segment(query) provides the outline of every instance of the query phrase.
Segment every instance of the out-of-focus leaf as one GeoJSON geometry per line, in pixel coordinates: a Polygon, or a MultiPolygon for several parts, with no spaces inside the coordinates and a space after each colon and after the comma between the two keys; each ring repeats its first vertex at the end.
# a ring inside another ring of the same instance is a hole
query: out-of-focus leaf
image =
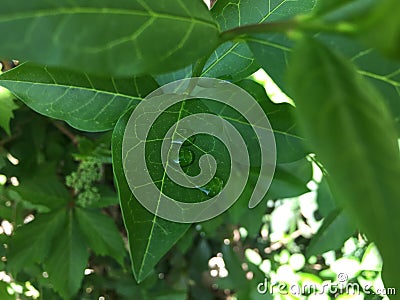
{"type": "Polygon", "coordinates": [[[355,40],[340,36],[327,35],[319,37],[329,48],[337,50],[352,61],[356,65],[358,73],[362,75],[374,85],[384,97],[384,100],[400,129],[400,63],[386,58],[381,55],[374,49],[367,49],[355,40]]]}
{"type": "Polygon", "coordinates": [[[318,189],[317,196],[318,209],[322,217],[328,217],[333,211],[338,210],[337,203],[335,203],[328,184],[326,179],[324,178],[323,178],[319,185],[318,189]]]}
{"type": "Polygon", "coordinates": [[[0,157],[0,171],[6,164],[6,163],[3,157],[1,155],[0,157]]]}
{"type": "Polygon", "coordinates": [[[400,237],[398,229],[400,225],[397,215],[400,210],[400,186],[397,181],[400,176],[400,155],[395,127],[391,117],[382,99],[375,89],[359,75],[351,64],[314,40],[304,38],[293,53],[292,64],[289,70],[289,77],[300,121],[314,151],[330,175],[330,183],[334,197],[348,212],[357,224],[378,246],[384,258],[384,277],[388,286],[396,284],[399,265],[397,254],[400,250],[397,241],[400,237]]]}
{"type": "Polygon", "coordinates": [[[9,125],[10,121],[14,116],[13,114],[13,110],[17,109],[18,107],[14,102],[14,97],[10,92],[5,89],[1,87],[0,88],[0,127],[1,127],[5,130],[7,134],[10,134],[10,129],[9,125]]]}
{"type": "Polygon", "coordinates": [[[360,38],[368,44],[382,52],[384,54],[394,58],[400,61],[400,4],[398,0],[381,0],[376,2],[376,7],[370,10],[370,13],[362,18],[360,22],[364,28],[361,29],[360,38]]]}
{"type": "Polygon", "coordinates": [[[318,15],[323,15],[329,12],[339,8],[355,0],[318,0],[317,3],[313,12],[314,13],[318,15]]]}
{"type": "Polygon", "coordinates": [[[355,231],[356,227],[352,221],[344,212],[339,210],[335,210],[328,215],[324,220],[322,225],[318,231],[313,237],[309,245],[308,245],[306,254],[309,257],[313,255],[319,255],[331,250],[336,250],[340,248],[343,244],[355,231]]]}
{"type": "Polygon", "coordinates": [[[3,300],[15,300],[16,298],[16,296],[14,295],[10,295],[7,290],[7,289],[9,286],[9,284],[3,281],[0,281],[0,298],[3,300]]]}

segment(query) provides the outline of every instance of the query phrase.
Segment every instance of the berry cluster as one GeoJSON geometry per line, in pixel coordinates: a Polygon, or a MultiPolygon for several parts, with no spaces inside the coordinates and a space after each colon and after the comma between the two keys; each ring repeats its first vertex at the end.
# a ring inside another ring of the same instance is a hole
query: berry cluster
{"type": "Polygon", "coordinates": [[[83,207],[89,206],[93,203],[100,200],[100,195],[97,187],[93,185],[100,180],[102,176],[102,167],[101,163],[97,160],[93,158],[88,158],[81,161],[79,165],[77,170],[66,177],[66,185],[74,190],[74,194],[76,195],[77,199],[76,203],[83,207]]]}

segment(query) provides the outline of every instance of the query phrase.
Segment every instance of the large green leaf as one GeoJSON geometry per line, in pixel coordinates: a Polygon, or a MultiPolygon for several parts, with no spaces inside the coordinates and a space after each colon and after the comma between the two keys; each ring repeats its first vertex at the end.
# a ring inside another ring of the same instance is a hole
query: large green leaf
{"type": "Polygon", "coordinates": [[[151,77],[135,77],[119,79],[95,76],[53,67],[40,66],[27,63],[0,75],[0,85],[5,87],[26,104],[34,110],[44,115],[54,118],[64,120],[74,127],[86,131],[102,131],[111,129],[122,114],[130,107],[137,104],[148,93],[158,86],[151,77]]]}
{"type": "Polygon", "coordinates": [[[112,1],[108,0],[92,1],[87,0],[76,2],[65,0],[50,2],[45,0],[29,1],[16,0],[3,5],[0,14],[0,32],[2,32],[2,44],[0,50],[0,57],[17,58],[23,61],[27,60],[42,64],[62,66],[79,70],[117,76],[157,72],[166,72],[186,66],[198,58],[210,52],[217,44],[219,31],[218,26],[213,19],[205,4],[197,0],[170,0],[166,1],[150,0],[112,1]]]}
{"type": "Polygon", "coordinates": [[[99,209],[92,210],[79,208],[75,208],[75,212],[77,221],[80,229],[83,233],[90,248],[98,255],[107,255],[114,258],[123,266],[123,260],[126,253],[123,241],[118,229],[112,219],[103,214],[99,209]]]}
{"type": "Polygon", "coordinates": [[[23,270],[23,268],[34,264],[43,262],[46,256],[49,252],[55,235],[59,233],[60,229],[65,225],[66,218],[65,217],[65,210],[59,210],[50,213],[37,215],[34,221],[22,226],[15,231],[15,234],[11,240],[9,252],[7,256],[7,266],[12,273],[17,273],[23,270]]]}
{"type": "Polygon", "coordinates": [[[397,283],[398,270],[400,266],[398,256],[400,249],[398,244],[400,223],[397,216],[400,209],[400,186],[397,181],[400,176],[400,155],[396,132],[392,119],[385,106],[383,100],[373,87],[359,75],[351,64],[314,40],[305,39],[300,42],[293,55],[289,76],[299,119],[319,160],[323,163],[330,175],[329,179],[333,194],[340,203],[353,217],[362,230],[366,232],[370,238],[376,242],[384,258],[384,275],[389,287],[397,283]]]}
{"type": "Polygon", "coordinates": [[[57,235],[54,239],[48,256],[45,262],[45,269],[48,273],[49,277],[49,281],[52,285],[54,290],[58,292],[64,299],[72,299],[72,297],[79,289],[84,275],[84,271],[88,262],[89,254],[87,250],[85,240],[76,222],[73,210],[63,210],[65,223],[62,229],[57,232],[57,235]]]}
{"type": "MultiPolygon", "coordinates": [[[[220,25],[221,29],[226,30],[245,25],[275,21],[292,17],[300,13],[305,13],[310,11],[314,4],[315,0],[292,1],[288,0],[272,0],[268,1],[250,0],[218,0],[212,9],[212,13],[220,25]]],[[[217,49],[212,55],[208,61],[203,71],[203,76],[227,78],[235,81],[246,77],[250,75],[259,68],[258,65],[261,62],[255,62],[254,56],[246,44],[235,42],[226,42],[217,49]]],[[[274,47],[269,53],[269,60],[273,63],[282,53],[280,46],[275,44],[274,36],[271,36],[271,41],[268,43],[274,47]]]]}
{"type": "Polygon", "coordinates": [[[114,174],[125,225],[128,235],[133,274],[138,282],[143,281],[151,272],[154,267],[162,257],[177,241],[186,231],[191,225],[171,222],[154,215],[144,208],[134,197],[126,181],[123,168],[122,155],[122,141],[126,125],[130,116],[129,112],[118,121],[114,130],[112,142],[113,164],[114,174]]]}

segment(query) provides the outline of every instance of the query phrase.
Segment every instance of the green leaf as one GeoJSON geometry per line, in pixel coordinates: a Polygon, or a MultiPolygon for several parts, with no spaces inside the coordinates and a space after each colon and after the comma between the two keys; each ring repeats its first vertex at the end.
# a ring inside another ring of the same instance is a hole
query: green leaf
{"type": "Polygon", "coordinates": [[[312,179],[313,172],[311,163],[305,158],[291,163],[278,164],[274,176],[273,180],[266,196],[269,199],[279,199],[296,197],[306,193],[310,191],[307,187],[307,183],[312,179]]]}
{"type": "Polygon", "coordinates": [[[48,254],[53,243],[53,237],[58,234],[66,221],[65,214],[65,210],[60,210],[44,214],[38,214],[33,221],[25,225],[23,225],[16,230],[9,247],[9,252],[7,256],[7,265],[10,271],[15,274],[23,270],[24,267],[43,262],[47,254],[48,254]]]}
{"type": "MultiPolygon", "coordinates": [[[[231,221],[236,224],[239,224],[247,229],[249,235],[254,236],[257,234],[261,224],[261,218],[266,212],[266,201],[270,199],[274,200],[288,198],[296,197],[311,191],[307,188],[307,184],[312,178],[313,173],[311,163],[305,158],[294,162],[281,164],[277,164],[272,182],[268,191],[263,200],[257,207],[250,209],[248,207],[248,200],[252,191],[249,187],[245,190],[243,195],[230,207],[228,211],[231,221]]],[[[251,172],[249,179],[250,186],[256,185],[258,177],[258,172],[251,172]]]]}
{"type": "Polygon", "coordinates": [[[117,188],[125,225],[128,235],[133,274],[138,282],[143,281],[152,271],[154,267],[162,257],[179,239],[187,230],[191,226],[187,224],[176,223],[157,217],[144,208],[134,197],[126,181],[123,168],[122,155],[122,141],[126,124],[131,114],[129,111],[119,120],[114,130],[112,142],[113,163],[113,167],[115,179],[115,184],[117,188]]]}
{"type": "Polygon", "coordinates": [[[335,202],[332,195],[327,181],[325,177],[324,177],[320,183],[318,189],[317,201],[318,205],[318,210],[322,216],[322,217],[326,217],[330,215],[333,211],[338,210],[337,204],[335,202]]]}
{"type": "Polygon", "coordinates": [[[384,97],[384,99],[389,108],[391,113],[398,124],[400,125],[400,63],[387,59],[382,56],[374,49],[367,49],[362,45],[355,41],[345,37],[327,35],[320,38],[329,48],[337,50],[352,61],[358,68],[357,72],[365,77],[379,90],[384,97]]]}
{"type": "Polygon", "coordinates": [[[5,130],[7,134],[10,134],[10,129],[9,125],[10,121],[14,116],[13,114],[13,110],[17,109],[18,107],[14,102],[14,98],[12,94],[4,88],[0,87],[0,127],[1,127],[5,130]]]}
{"type": "MultiPolygon", "coordinates": [[[[385,100],[388,104],[391,111],[398,123],[400,123],[400,63],[396,61],[392,61],[381,56],[376,50],[367,48],[355,40],[342,36],[326,34],[322,34],[317,37],[322,41],[330,48],[338,51],[354,62],[358,69],[358,72],[370,80],[379,91],[385,96],[385,100]]],[[[284,70],[288,67],[288,58],[293,46],[291,42],[278,35],[255,35],[248,38],[248,43],[256,58],[261,66],[265,70],[285,93],[290,94],[284,74],[284,70]]]]}
{"type": "Polygon", "coordinates": [[[45,262],[45,269],[49,275],[48,281],[52,284],[54,290],[58,293],[65,299],[71,299],[80,288],[89,256],[86,246],[85,240],[78,226],[71,210],[64,211],[65,224],[54,239],[48,256],[45,262]]]}
{"type": "Polygon", "coordinates": [[[18,58],[23,61],[27,60],[42,64],[61,66],[93,73],[110,74],[116,76],[171,71],[185,66],[210,52],[217,44],[219,31],[218,26],[213,19],[205,4],[198,0],[160,1],[156,0],[144,1],[140,0],[122,1],[87,1],[73,2],[65,0],[54,2],[40,0],[28,3],[19,0],[3,6],[0,13],[0,32],[2,32],[2,43],[0,57],[18,58]]]}
{"type": "Polygon", "coordinates": [[[323,15],[341,7],[351,2],[354,2],[354,0],[318,0],[317,3],[313,12],[314,13],[318,15],[323,15]]]}
{"type": "MultiPolygon", "coordinates": [[[[292,1],[284,0],[263,1],[255,0],[249,0],[245,1],[237,0],[218,0],[211,10],[215,18],[218,22],[222,30],[228,30],[238,26],[275,21],[292,17],[300,13],[310,12],[314,4],[315,0],[292,1]]],[[[256,62],[254,56],[246,44],[235,42],[226,42],[215,51],[206,64],[202,75],[210,77],[218,77],[236,81],[244,78],[250,75],[259,68],[260,61],[256,62]]],[[[269,57],[272,63],[282,52],[278,44],[277,47],[270,50],[269,57]]],[[[275,46],[273,40],[271,45],[275,46]]]]}
{"type": "Polygon", "coordinates": [[[310,243],[307,248],[307,257],[314,255],[319,255],[331,250],[336,250],[342,247],[344,242],[356,231],[356,227],[352,221],[344,212],[339,210],[335,210],[328,215],[324,220],[322,225],[319,229],[317,233],[312,238],[310,243]]]}
{"type": "MultiPolygon", "coordinates": [[[[310,152],[306,149],[303,137],[298,133],[297,122],[294,115],[295,109],[293,106],[287,103],[281,103],[277,104],[272,102],[267,95],[263,86],[251,80],[244,80],[237,83],[237,85],[244,89],[256,99],[263,109],[268,118],[274,133],[277,151],[277,163],[286,163],[298,160],[304,157],[310,152]]],[[[229,116],[225,116],[223,111],[220,115],[225,118],[229,119],[229,116]]]]}
{"type": "Polygon", "coordinates": [[[384,272],[387,286],[396,285],[399,266],[397,254],[400,250],[398,244],[400,223],[397,214],[400,210],[400,187],[398,183],[400,176],[400,157],[396,131],[392,119],[385,106],[383,100],[373,87],[359,75],[351,64],[314,40],[304,38],[293,53],[291,68],[289,70],[289,78],[298,112],[298,117],[310,142],[318,158],[330,174],[330,183],[333,195],[355,220],[360,229],[366,232],[371,239],[377,243],[385,261],[384,272]]]}
{"type": "Polygon", "coordinates": [[[30,178],[25,178],[21,180],[20,185],[16,187],[12,187],[24,200],[36,205],[43,205],[51,209],[53,209],[67,204],[71,197],[71,196],[65,185],[61,183],[59,178],[56,177],[54,168],[47,166],[44,166],[36,172],[34,172],[30,178]],[[54,171],[54,173],[49,173],[49,171],[54,171]]]}
{"type": "Polygon", "coordinates": [[[94,210],[84,209],[77,207],[75,210],[76,218],[80,229],[83,233],[90,248],[98,255],[107,255],[114,258],[123,266],[123,260],[126,254],[126,250],[122,239],[118,229],[113,220],[105,215],[99,210],[94,210]]]}
{"type": "Polygon", "coordinates": [[[40,66],[27,63],[0,75],[0,85],[5,87],[32,109],[46,116],[63,120],[78,129],[88,131],[103,131],[111,129],[122,114],[130,107],[137,104],[148,93],[158,86],[151,77],[114,78],[100,77],[53,67],[40,66]]]}
{"type": "Polygon", "coordinates": [[[99,188],[98,189],[100,194],[100,198],[98,201],[94,201],[88,205],[88,207],[93,208],[103,208],[111,206],[119,205],[119,201],[117,193],[112,189],[106,186],[102,185],[97,187],[99,188]]]}
{"type": "Polygon", "coordinates": [[[315,8],[312,13],[315,17],[323,17],[323,21],[334,22],[346,22],[347,25],[354,26],[355,24],[350,25],[350,21],[352,23],[356,20],[365,19],[365,15],[371,11],[378,2],[379,1],[373,0],[318,0],[315,8]]]}

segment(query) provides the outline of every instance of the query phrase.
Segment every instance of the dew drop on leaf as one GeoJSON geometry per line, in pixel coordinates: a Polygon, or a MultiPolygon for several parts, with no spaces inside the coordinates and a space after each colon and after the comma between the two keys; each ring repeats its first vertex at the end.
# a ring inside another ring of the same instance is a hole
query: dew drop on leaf
{"type": "Polygon", "coordinates": [[[198,189],[210,197],[213,197],[220,193],[223,188],[224,184],[223,180],[220,178],[216,176],[211,180],[211,181],[204,186],[202,187],[198,187],[198,189]]]}

